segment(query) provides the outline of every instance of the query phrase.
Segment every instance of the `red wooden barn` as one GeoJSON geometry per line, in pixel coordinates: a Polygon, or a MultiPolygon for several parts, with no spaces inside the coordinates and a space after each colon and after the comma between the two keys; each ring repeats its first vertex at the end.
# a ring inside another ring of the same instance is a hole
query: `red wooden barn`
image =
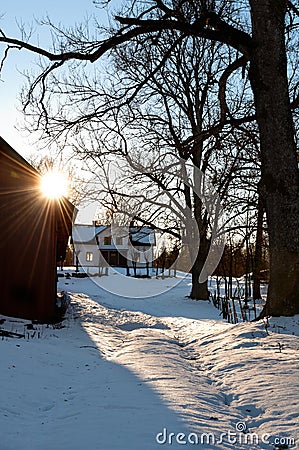
{"type": "Polygon", "coordinates": [[[0,314],[34,320],[45,323],[59,320],[59,310],[57,306],[57,261],[65,256],[68,238],[71,233],[72,217],[74,206],[66,199],[48,199],[41,193],[41,175],[24,159],[0,137],[0,314]]]}

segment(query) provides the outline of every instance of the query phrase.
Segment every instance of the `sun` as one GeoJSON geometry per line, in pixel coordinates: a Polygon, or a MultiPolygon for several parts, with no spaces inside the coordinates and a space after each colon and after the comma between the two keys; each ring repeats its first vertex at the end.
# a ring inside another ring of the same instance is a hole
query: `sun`
{"type": "Polygon", "coordinates": [[[67,179],[63,173],[57,172],[49,172],[42,176],[41,185],[41,190],[44,196],[51,199],[58,199],[62,197],[67,195],[68,187],[68,183],[67,179]]]}

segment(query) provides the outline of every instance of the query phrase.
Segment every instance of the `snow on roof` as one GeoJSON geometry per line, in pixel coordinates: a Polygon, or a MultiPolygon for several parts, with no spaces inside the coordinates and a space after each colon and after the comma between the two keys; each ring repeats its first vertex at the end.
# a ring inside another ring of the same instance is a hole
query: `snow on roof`
{"type": "Polygon", "coordinates": [[[130,230],[131,242],[136,245],[155,245],[155,234],[153,229],[146,227],[141,227],[143,228],[137,227],[133,227],[135,228],[130,228],[130,230]]]}
{"type": "Polygon", "coordinates": [[[73,227],[72,238],[73,236],[73,241],[76,243],[88,243],[93,244],[91,243],[96,243],[95,238],[96,233],[96,229],[94,225],[75,224],[73,227]]]}
{"type": "MultiPolygon", "coordinates": [[[[96,237],[106,229],[112,227],[103,225],[99,226],[82,224],[75,224],[73,227],[73,241],[76,243],[83,243],[96,244],[96,237]]],[[[153,229],[146,227],[123,227],[123,229],[126,234],[126,237],[130,235],[132,244],[135,245],[155,245],[155,234],[153,229]]]]}
{"type": "Polygon", "coordinates": [[[96,226],[95,229],[95,234],[97,235],[101,233],[101,232],[107,228],[109,227],[107,226],[102,225],[100,226],[96,226]]]}

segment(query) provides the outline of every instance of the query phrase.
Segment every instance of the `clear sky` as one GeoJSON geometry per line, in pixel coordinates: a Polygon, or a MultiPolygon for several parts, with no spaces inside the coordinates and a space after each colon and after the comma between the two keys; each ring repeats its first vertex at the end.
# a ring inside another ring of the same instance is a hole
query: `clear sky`
{"type": "MultiPolygon", "coordinates": [[[[46,1],[42,0],[2,0],[0,7],[0,27],[9,37],[20,37],[20,32],[16,23],[21,23],[28,24],[28,29],[32,23],[36,31],[33,42],[45,45],[50,41],[50,33],[43,27],[37,27],[36,20],[41,19],[48,15],[54,23],[62,23],[64,26],[73,25],[94,14],[98,19],[105,22],[106,14],[94,6],[92,0],[50,0],[46,1]]],[[[15,129],[15,125],[22,122],[22,115],[18,110],[20,106],[18,99],[24,78],[19,72],[34,67],[34,55],[28,52],[15,50],[11,53],[5,64],[0,80],[0,135],[21,154],[26,157],[33,149],[29,144],[30,140],[22,132],[15,129]]],[[[2,57],[5,46],[0,44],[0,54],[2,57]]]]}

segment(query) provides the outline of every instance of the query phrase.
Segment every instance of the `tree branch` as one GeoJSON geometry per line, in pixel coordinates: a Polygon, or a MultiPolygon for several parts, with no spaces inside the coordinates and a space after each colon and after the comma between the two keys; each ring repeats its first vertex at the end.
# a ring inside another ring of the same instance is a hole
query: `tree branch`
{"type": "Polygon", "coordinates": [[[194,150],[190,145],[196,140],[196,144],[209,138],[209,137],[217,135],[225,126],[234,126],[236,127],[244,123],[252,122],[256,120],[256,114],[238,118],[232,118],[222,121],[206,130],[202,131],[195,136],[193,135],[186,139],[182,144],[185,148],[185,154],[184,158],[188,158],[192,154],[194,150]]]}
{"type": "Polygon", "coordinates": [[[220,104],[220,123],[225,122],[226,118],[229,113],[229,109],[227,105],[226,98],[226,87],[228,79],[233,72],[237,69],[245,65],[247,61],[247,59],[243,56],[237,59],[226,68],[220,78],[219,83],[219,92],[218,96],[220,104]]]}
{"type": "Polygon", "coordinates": [[[78,60],[94,62],[110,50],[138,36],[164,30],[175,30],[180,31],[188,35],[192,35],[218,41],[231,46],[240,51],[249,59],[252,46],[252,39],[250,35],[228,24],[224,21],[214,12],[207,12],[192,24],[186,21],[169,19],[165,18],[156,20],[152,19],[144,19],[115,16],[115,20],[127,27],[122,28],[111,37],[99,42],[96,50],[91,52],[73,51],[59,53],[55,53],[21,40],[6,36],[4,32],[0,29],[0,41],[9,45],[16,46],[20,49],[24,49],[47,58],[51,61],[59,61],[78,60]]]}
{"type": "Polygon", "coordinates": [[[289,0],[287,1],[287,5],[291,11],[292,10],[299,18],[299,11],[297,7],[289,0]]]}
{"type": "Polygon", "coordinates": [[[251,54],[251,50],[254,46],[253,41],[250,35],[228,24],[224,21],[214,12],[207,12],[192,24],[186,21],[182,21],[169,19],[145,19],[141,20],[134,18],[115,16],[115,19],[123,25],[133,26],[137,27],[131,31],[143,29],[143,34],[159,30],[175,30],[184,32],[187,35],[201,37],[214,41],[218,41],[233,47],[239,51],[250,60],[251,54]]]}

